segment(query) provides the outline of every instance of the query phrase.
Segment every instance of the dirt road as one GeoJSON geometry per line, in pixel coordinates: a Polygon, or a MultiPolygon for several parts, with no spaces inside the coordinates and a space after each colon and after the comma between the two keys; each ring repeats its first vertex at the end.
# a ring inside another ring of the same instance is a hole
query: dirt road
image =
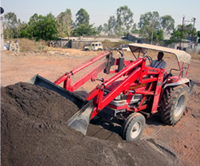
{"type": "MultiPolygon", "coordinates": [[[[147,121],[146,128],[144,132],[144,136],[150,136],[156,138],[161,141],[173,148],[179,157],[180,161],[180,165],[200,165],[200,107],[199,109],[200,101],[200,61],[196,61],[192,60],[189,72],[188,77],[196,82],[192,93],[190,96],[187,109],[188,110],[185,116],[174,126],[168,126],[163,124],[156,116],[147,121]]],[[[53,53],[45,54],[17,54],[9,52],[1,52],[1,86],[4,86],[16,83],[21,81],[26,82],[37,73],[51,81],[55,81],[58,77],[62,75],[66,72],[72,70],[76,66],[100,52],[90,52],[88,57],[85,52],[73,50],[65,49],[62,54],[53,53]]],[[[177,66],[176,61],[166,58],[164,59],[167,63],[167,70],[168,70],[177,66]]],[[[83,86],[86,91],[91,90],[91,84],[83,86]]],[[[128,60],[133,57],[127,56],[128,60]]]]}

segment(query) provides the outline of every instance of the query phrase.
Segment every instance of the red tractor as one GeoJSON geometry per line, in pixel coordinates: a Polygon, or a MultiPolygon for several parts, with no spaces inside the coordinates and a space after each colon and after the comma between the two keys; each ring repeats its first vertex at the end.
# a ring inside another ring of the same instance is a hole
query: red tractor
{"type": "Polygon", "coordinates": [[[188,72],[191,56],[183,51],[157,46],[146,44],[140,44],[134,43],[128,45],[131,51],[135,60],[125,60],[122,51],[120,58],[114,58],[112,52],[107,51],[102,53],[87,61],[81,65],[60,77],[53,83],[45,79],[38,75],[32,78],[29,82],[55,91],[62,95],[76,104],[80,109],[72,118],[68,120],[68,125],[76,130],[86,134],[87,128],[90,121],[97,115],[97,116],[102,113],[114,116],[124,121],[122,137],[127,141],[131,141],[139,139],[145,127],[145,121],[144,114],[153,114],[159,112],[160,116],[164,123],[171,125],[176,124],[181,118],[185,110],[187,103],[189,94],[192,90],[195,82],[186,78],[188,72]],[[151,57],[147,55],[148,49],[171,53],[176,56],[179,69],[171,69],[168,74],[163,68],[154,68],[146,65],[147,60],[152,61],[151,57]],[[84,98],[73,92],[89,80],[94,81],[96,80],[101,81],[101,85],[99,85],[90,92],[84,98]],[[90,71],[78,80],[71,86],[71,78],[78,72],[90,65],[100,60],[102,60],[99,64],[95,66],[93,70],[90,71]],[[98,73],[102,71],[107,74],[113,74],[115,75],[108,79],[102,78],[97,78],[98,73]],[[180,72],[176,76],[172,74],[173,70],[180,72]],[[63,82],[63,88],[57,85],[63,82]],[[116,69],[112,69],[114,65],[116,69]]]}

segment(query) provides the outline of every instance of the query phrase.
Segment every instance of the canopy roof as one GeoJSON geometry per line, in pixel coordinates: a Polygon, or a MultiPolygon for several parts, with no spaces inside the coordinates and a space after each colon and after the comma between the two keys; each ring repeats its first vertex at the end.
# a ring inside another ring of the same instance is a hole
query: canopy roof
{"type": "Polygon", "coordinates": [[[185,51],[179,50],[174,49],[165,47],[152,45],[148,44],[133,43],[129,44],[129,46],[132,52],[139,52],[139,49],[141,53],[146,53],[148,49],[159,51],[170,53],[174,54],[179,62],[183,62],[189,64],[190,64],[191,57],[190,54],[186,53],[185,51]],[[142,50],[140,50],[141,47],[142,50]]]}

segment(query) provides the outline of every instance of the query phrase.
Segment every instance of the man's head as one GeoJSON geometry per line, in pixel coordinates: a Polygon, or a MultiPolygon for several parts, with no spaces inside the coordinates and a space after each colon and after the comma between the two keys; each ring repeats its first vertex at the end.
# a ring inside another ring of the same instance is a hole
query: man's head
{"type": "Polygon", "coordinates": [[[164,53],[163,52],[159,52],[157,58],[159,59],[157,60],[162,60],[162,59],[164,55],[164,53]]]}

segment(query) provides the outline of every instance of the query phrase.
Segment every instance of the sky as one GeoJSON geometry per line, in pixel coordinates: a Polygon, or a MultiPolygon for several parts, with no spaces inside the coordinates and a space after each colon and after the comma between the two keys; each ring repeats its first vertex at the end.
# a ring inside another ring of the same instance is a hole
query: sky
{"type": "Polygon", "coordinates": [[[103,24],[108,22],[109,17],[114,15],[116,18],[116,13],[117,9],[121,6],[127,5],[131,10],[134,13],[133,18],[135,23],[139,23],[140,15],[149,12],[158,11],[159,15],[162,16],[167,15],[171,15],[175,21],[175,25],[182,24],[182,20],[184,15],[186,20],[185,24],[189,24],[193,17],[196,18],[195,27],[198,30],[200,30],[200,9],[199,11],[200,4],[200,0],[1,0],[0,6],[4,8],[4,15],[8,12],[14,12],[21,21],[28,22],[30,17],[35,13],[40,14],[44,16],[51,12],[55,16],[56,16],[63,12],[67,9],[71,9],[72,14],[72,18],[75,22],[76,17],[76,13],[82,8],[86,10],[90,17],[90,24],[92,24],[96,27],[103,24]]]}

